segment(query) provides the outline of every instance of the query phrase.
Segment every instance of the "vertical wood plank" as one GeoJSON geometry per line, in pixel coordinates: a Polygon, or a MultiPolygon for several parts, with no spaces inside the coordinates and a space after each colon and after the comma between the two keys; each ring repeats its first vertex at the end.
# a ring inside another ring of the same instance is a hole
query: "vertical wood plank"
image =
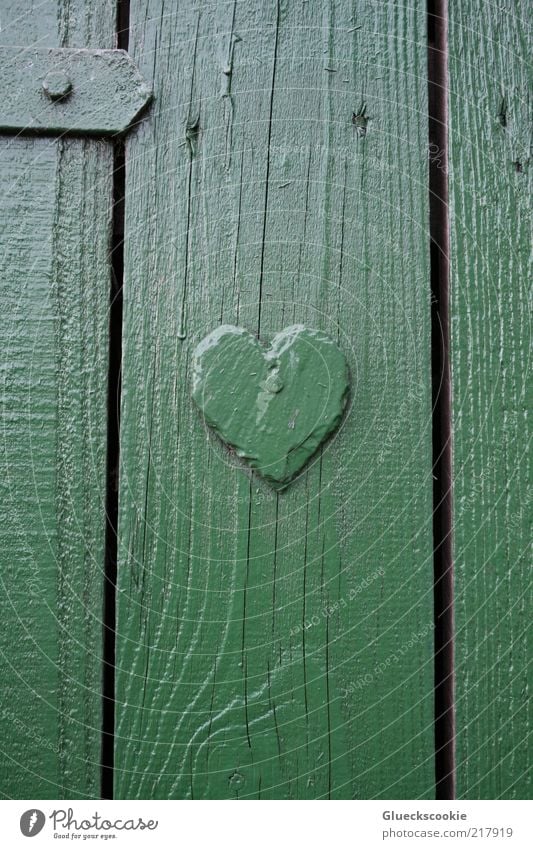
{"type": "MultiPolygon", "coordinates": [[[[0,253],[2,268],[0,278],[1,422],[0,473],[3,513],[0,535],[1,564],[0,731],[1,740],[0,794],[12,798],[76,798],[100,795],[102,635],[102,598],[104,555],[106,395],[111,199],[113,155],[109,142],[4,137],[0,139],[0,253]]],[[[32,3],[3,3],[1,41],[9,46],[38,43],[45,46],[114,47],[114,4],[100,2],[50,3],[34,8],[32,3]]]]}
{"type": "Polygon", "coordinates": [[[455,475],[455,544],[457,791],[459,798],[529,798],[531,792],[527,742],[530,725],[528,697],[528,661],[531,655],[531,611],[530,536],[531,509],[528,411],[532,397],[528,367],[532,342],[528,292],[531,278],[530,232],[531,212],[531,137],[530,10],[524,1],[489,4],[471,0],[461,4],[451,4],[449,37],[450,67],[451,309],[455,475]]]}
{"type": "Polygon", "coordinates": [[[153,117],[127,140],[126,234],[117,647],[116,795],[130,798],[428,798],[434,795],[431,449],[425,15],[407,4],[332,2],[222,2],[206,4],[133,0],[129,51],[156,89],[153,117]],[[352,376],[352,400],[342,428],[287,489],[279,494],[246,469],[205,428],[190,398],[190,355],[201,338],[221,323],[239,324],[268,341],[275,332],[296,321],[328,332],[347,353],[352,376]]]}

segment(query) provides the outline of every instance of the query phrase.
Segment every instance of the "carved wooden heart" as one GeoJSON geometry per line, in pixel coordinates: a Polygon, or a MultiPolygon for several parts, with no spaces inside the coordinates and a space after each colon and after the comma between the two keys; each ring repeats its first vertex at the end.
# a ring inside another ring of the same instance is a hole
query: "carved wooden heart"
{"type": "Polygon", "coordinates": [[[193,369],[193,397],[208,423],[237,453],[274,486],[285,486],[304,465],[323,441],[339,425],[346,402],[349,383],[349,374],[345,356],[334,342],[323,332],[295,325],[286,328],[274,336],[270,348],[265,349],[257,339],[245,329],[223,324],[203,339],[195,349],[193,369]]]}

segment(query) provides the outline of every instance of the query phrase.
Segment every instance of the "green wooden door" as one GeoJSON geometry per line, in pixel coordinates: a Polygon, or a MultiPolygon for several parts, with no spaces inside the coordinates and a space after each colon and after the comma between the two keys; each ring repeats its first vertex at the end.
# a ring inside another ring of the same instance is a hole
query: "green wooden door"
{"type": "MultiPolygon", "coordinates": [[[[0,288],[2,373],[1,380],[2,445],[0,459],[3,514],[0,529],[1,565],[1,594],[0,677],[2,681],[0,732],[2,751],[0,791],[5,798],[80,798],[100,795],[101,750],[102,609],[104,570],[106,419],[108,351],[109,247],[111,221],[113,145],[102,140],[2,137],[0,148],[1,277],[0,288]]],[[[0,47],[19,47],[22,58],[27,45],[54,47],[114,47],[114,10],[108,2],[41,4],[37,13],[29,5],[3,0],[0,47]]]]}
{"type": "Polygon", "coordinates": [[[518,2],[488,7],[471,0],[450,11],[450,132],[452,361],[454,390],[453,420],[455,439],[455,519],[457,790],[459,798],[531,798],[531,775],[528,752],[531,726],[529,674],[532,645],[530,440],[527,417],[531,410],[531,288],[531,35],[529,3],[518,2]],[[472,30],[467,22],[485,15],[485,25],[472,30]],[[476,98],[465,103],[464,90],[476,91],[476,98]]]}
{"type": "Polygon", "coordinates": [[[118,797],[289,799],[321,798],[430,797],[434,794],[432,509],[427,152],[425,17],[407,4],[249,2],[166,6],[135,0],[130,9],[130,51],[144,75],[153,74],[156,97],[151,118],[127,139],[126,233],[118,592],[115,786],[118,797]],[[191,398],[193,352],[202,338],[222,324],[240,326],[267,343],[283,328],[298,323],[327,333],[347,355],[351,377],[350,400],[340,429],[287,488],[277,492],[208,431],[191,398]]]}
{"type": "Polygon", "coordinates": [[[428,23],[426,5],[344,0],[221,0],[212,4],[151,0],[86,0],[34,5],[1,0],[0,48],[39,44],[47,47],[112,48],[129,13],[129,53],[156,93],[150,112],[122,139],[5,135],[0,138],[2,362],[0,465],[4,514],[0,531],[3,630],[0,639],[0,792],[11,798],[84,798],[109,793],[109,757],[101,738],[114,730],[114,794],[117,798],[262,799],[436,798],[435,751],[435,620],[454,613],[456,794],[462,798],[522,798],[529,795],[527,685],[530,610],[527,400],[530,152],[525,2],[482,8],[477,0],[452,8],[441,66],[448,50],[449,153],[438,151],[449,189],[451,316],[455,609],[434,609],[434,549],[441,544],[432,454],[437,441],[432,401],[431,236],[435,239],[428,166],[428,23]],[[114,503],[113,440],[108,445],[108,386],[116,388],[122,342],[117,594],[110,592],[114,551],[105,555],[106,508],[114,503]],[[109,318],[113,271],[109,249],[124,234],[123,325],[109,318]],[[114,727],[101,709],[115,656],[114,727]],[[259,421],[249,409],[266,398],[284,412],[259,421]],[[289,452],[293,480],[268,480],[265,463],[285,469],[289,452]],[[312,346],[304,371],[298,371],[293,340],[312,346]],[[125,144],[125,202],[114,206],[124,174],[115,167],[125,144]],[[274,356],[283,347],[274,372],[257,375],[274,356]],[[318,410],[326,417],[306,430],[305,420],[318,410]],[[223,348],[219,337],[246,347],[223,348]]]}

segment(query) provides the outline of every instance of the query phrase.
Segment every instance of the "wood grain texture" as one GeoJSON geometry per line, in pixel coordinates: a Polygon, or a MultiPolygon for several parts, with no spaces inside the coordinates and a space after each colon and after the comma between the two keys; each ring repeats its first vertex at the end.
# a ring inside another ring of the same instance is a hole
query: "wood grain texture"
{"type": "MultiPolygon", "coordinates": [[[[0,139],[0,252],[2,271],[0,278],[1,421],[0,472],[3,513],[0,535],[1,564],[0,719],[1,756],[0,795],[13,798],[76,798],[100,795],[102,598],[104,551],[106,393],[112,157],[112,146],[100,141],[4,138],[0,139]]],[[[73,2],[40,4],[38,14],[31,3],[3,3],[1,44],[44,44],[51,46],[113,46],[113,8],[104,0],[100,4],[73,2]]]]}
{"type": "Polygon", "coordinates": [[[450,7],[450,123],[451,255],[453,407],[455,443],[455,531],[457,790],[459,798],[531,798],[528,764],[528,734],[531,723],[528,695],[528,665],[531,654],[531,600],[530,543],[531,509],[528,409],[531,405],[531,386],[528,371],[531,348],[531,316],[529,311],[531,196],[531,46],[530,9],[525,1],[490,4],[470,0],[450,7]]]}
{"type": "Polygon", "coordinates": [[[117,798],[431,798],[434,793],[433,730],[433,653],[426,65],[425,13],[406,4],[331,2],[222,2],[206,4],[133,0],[129,49],[143,74],[154,83],[156,98],[151,118],[127,140],[126,250],[119,546],[115,790],[117,798]],[[278,494],[238,462],[204,426],[191,398],[191,359],[196,343],[221,323],[240,325],[269,342],[277,331],[296,321],[328,333],[347,355],[352,377],[352,395],[342,428],[286,490],[278,494]]]}

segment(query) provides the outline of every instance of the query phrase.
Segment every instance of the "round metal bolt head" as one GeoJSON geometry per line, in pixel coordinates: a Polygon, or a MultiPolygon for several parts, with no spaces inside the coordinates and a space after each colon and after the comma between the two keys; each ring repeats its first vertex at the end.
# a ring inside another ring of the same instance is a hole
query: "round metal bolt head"
{"type": "Polygon", "coordinates": [[[67,74],[63,71],[53,71],[48,73],[42,84],[45,94],[53,101],[55,101],[63,99],[69,95],[72,89],[72,84],[67,74]]]}

